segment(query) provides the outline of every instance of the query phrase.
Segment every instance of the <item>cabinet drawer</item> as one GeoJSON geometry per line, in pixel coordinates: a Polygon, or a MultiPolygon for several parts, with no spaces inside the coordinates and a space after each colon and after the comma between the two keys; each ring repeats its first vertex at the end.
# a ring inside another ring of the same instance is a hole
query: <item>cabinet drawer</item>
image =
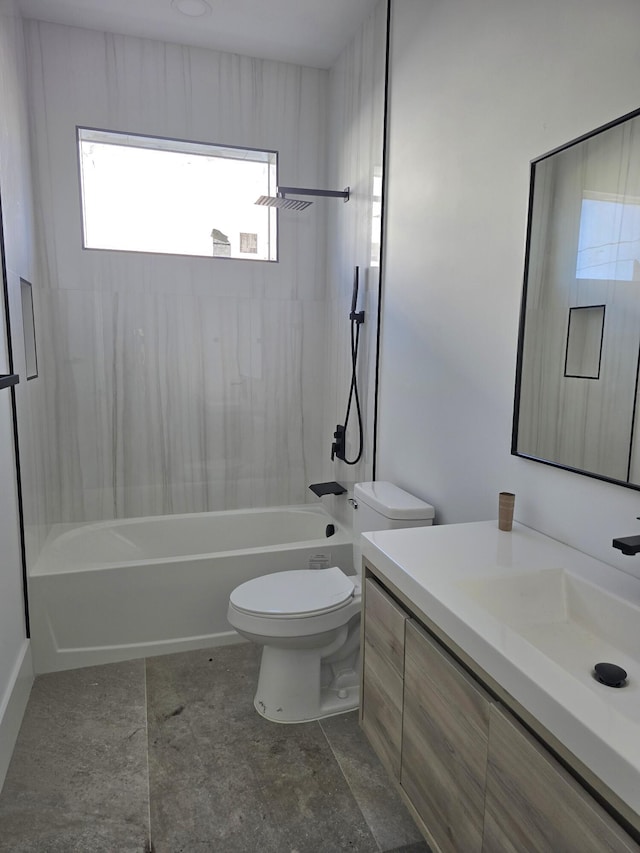
{"type": "Polygon", "coordinates": [[[410,620],[406,628],[403,738],[401,760],[401,785],[412,802],[433,842],[444,853],[479,853],[482,848],[485,785],[489,727],[489,701],[484,693],[429,635],[410,620]]]}
{"type": "Polygon", "coordinates": [[[364,674],[362,696],[362,726],[375,751],[390,773],[399,780],[400,774],[400,764],[402,729],[403,680],[375,650],[365,640],[364,653],[364,674]]]}
{"type": "Polygon", "coordinates": [[[404,629],[407,617],[403,610],[371,579],[366,579],[365,586],[363,669],[361,704],[361,724],[374,749],[391,774],[399,779],[402,729],[403,676],[404,656],[404,629]]]}
{"type": "Polygon", "coordinates": [[[483,853],[582,853],[638,853],[640,848],[558,762],[512,716],[496,706],[491,707],[490,740],[487,781],[483,853]]]}
{"type": "Polygon", "coordinates": [[[402,678],[404,666],[404,636],[407,614],[373,579],[367,578],[365,582],[365,605],[364,609],[366,632],[366,638],[369,644],[377,653],[402,678]]]}

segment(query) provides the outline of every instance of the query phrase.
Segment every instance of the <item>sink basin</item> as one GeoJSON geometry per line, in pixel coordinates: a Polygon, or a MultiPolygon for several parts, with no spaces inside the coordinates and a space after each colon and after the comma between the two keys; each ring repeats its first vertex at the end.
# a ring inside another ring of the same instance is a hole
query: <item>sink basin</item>
{"type": "Polygon", "coordinates": [[[507,576],[468,580],[459,583],[467,595],[495,617],[563,667],[577,674],[590,673],[595,663],[604,661],[621,665],[628,673],[630,682],[640,683],[640,605],[625,600],[592,583],[561,569],[546,569],[507,576]]]}

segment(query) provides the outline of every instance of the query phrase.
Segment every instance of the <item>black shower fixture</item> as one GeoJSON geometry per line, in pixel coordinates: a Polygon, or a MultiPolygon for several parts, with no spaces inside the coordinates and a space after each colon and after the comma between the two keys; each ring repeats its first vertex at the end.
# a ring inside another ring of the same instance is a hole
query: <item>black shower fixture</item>
{"type": "Polygon", "coordinates": [[[331,450],[331,459],[337,458],[349,465],[355,465],[361,458],[364,446],[363,425],[357,380],[357,362],[359,346],[360,326],[364,323],[365,311],[356,311],[359,286],[359,269],[357,265],[354,269],[354,277],[352,294],[351,309],[349,316],[351,327],[351,363],[352,371],[351,382],[346,413],[343,425],[337,423],[331,450]],[[359,437],[358,452],[355,458],[351,460],[346,458],[346,434],[351,412],[352,400],[355,400],[359,437]]]}
{"type": "Polygon", "coordinates": [[[350,188],[348,187],[341,191],[283,186],[279,186],[275,196],[268,196],[262,195],[256,200],[255,204],[280,209],[303,210],[310,206],[313,202],[287,198],[289,194],[297,195],[336,198],[342,198],[345,202],[349,201],[350,195],[350,188]]]}
{"type": "Polygon", "coordinates": [[[345,487],[335,481],[334,481],[312,484],[308,488],[312,491],[319,497],[330,495],[339,495],[344,494],[348,491],[345,487]]]}
{"type": "Polygon", "coordinates": [[[345,442],[346,431],[344,425],[337,424],[333,435],[334,439],[331,450],[331,460],[333,461],[336,457],[341,460],[345,461],[345,449],[346,451],[345,442]]]}

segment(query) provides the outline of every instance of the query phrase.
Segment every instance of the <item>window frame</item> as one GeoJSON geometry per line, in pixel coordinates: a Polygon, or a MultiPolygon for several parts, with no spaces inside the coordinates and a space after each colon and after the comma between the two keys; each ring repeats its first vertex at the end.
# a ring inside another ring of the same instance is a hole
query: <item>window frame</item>
{"type": "Polygon", "coordinates": [[[76,125],[76,150],[80,215],[81,243],[83,251],[111,252],[153,255],[163,257],[176,257],[233,261],[249,261],[253,263],[278,263],[280,258],[280,233],[278,212],[277,208],[265,208],[269,211],[268,226],[269,253],[272,257],[264,258],[251,257],[249,253],[242,257],[233,257],[175,252],[161,252],[150,249],[113,248],[86,245],[86,223],[82,155],[81,145],[83,141],[94,142],[130,148],[139,148],[157,151],[168,151],[209,156],[216,156],[215,151],[227,152],[228,159],[251,160],[268,163],[273,167],[273,181],[269,181],[268,194],[275,195],[277,190],[279,166],[279,152],[273,149],[189,140],[177,137],[171,137],[127,131],[109,130],[81,125],[76,125]],[[264,156],[252,158],[245,155],[253,153],[264,156]],[[245,156],[234,156],[237,151],[245,156]],[[275,240],[271,234],[275,229],[275,240]]]}

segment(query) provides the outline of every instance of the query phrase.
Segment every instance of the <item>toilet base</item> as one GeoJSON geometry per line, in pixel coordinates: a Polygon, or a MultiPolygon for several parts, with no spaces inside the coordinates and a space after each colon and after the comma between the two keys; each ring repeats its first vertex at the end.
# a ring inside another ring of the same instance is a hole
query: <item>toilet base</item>
{"type": "Polygon", "coordinates": [[[288,649],[264,645],[254,705],[260,715],[273,722],[296,723],[312,721],[354,710],[359,707],[360,678],[359,667],[358,629],[357,625],[349,626],[350,642],[343,637],[339,647],[335,652],[336,642],[323,649],[288,649]]]}
{"type": "Polygon", "coordinates": [[[355,710],[359,708],[359,684],[348,690],[345,698],[340,698],[336,691],[322,690],[321,693],[319,707],[315,710],[309,712],[309,716],[300,716],[293,711],[293,718],[285,718],[285,714],[280,705],[274,716],[270,716],[269,709],[257,695],[254,700],[254,707],[261,716],[272,722],[290,724],[310,722],[355,710]]]}

